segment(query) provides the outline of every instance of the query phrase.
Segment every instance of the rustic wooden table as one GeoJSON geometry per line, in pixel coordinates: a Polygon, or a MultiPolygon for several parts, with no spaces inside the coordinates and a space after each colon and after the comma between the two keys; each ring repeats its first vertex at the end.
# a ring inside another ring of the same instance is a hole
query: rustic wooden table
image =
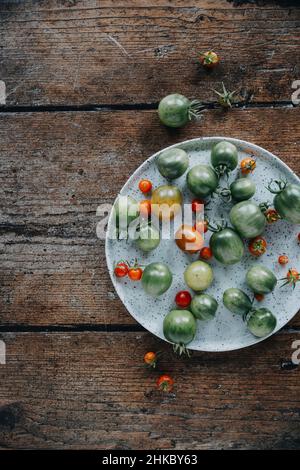
{"type": "Polygon", "coordinates": [[[7,97],[0,114],[0,181],[1,203],[0,244],[0,337],[6,344],[6,365],[0,365],[0,448],[208,449],[300,448],[300,422],[299,369],[291,361],[293,341],[300,340],[300,319],[299,315],[277,335],[253,348],[222,354],[195,353],[189,361],[174,358],[168,345],[149,334],[133,320],[115,294],[107,272],[103,242],[96,237],[96,207],[103,202],[111,202],[132,172],[151,154],[167,145],[197,136],[226,135],[252,141],[275,153],[299,174],[299,109],[291,103],[293,80],[300,80],[299,43],[300,10],[298,1],[154,0],[74,0],[0,1],[1,34],[0,77],[6,84],[7,97]],[[204,120],[175,132],[168,131],[159,124],[155,110],[159,99],[174,90],[191,97],[201,97],[208,105],[204,120]],[[230,88],[240,90],[240,101],[232,111],[225,113],[217,108],[212,88],[219,88],[222,81],[230,88]],[[218,69],[209,74],[198,65],[199,50],[216,49],[224,59],[218,69]],[[162,397],[152,386],[161,372],[171,373],[177,382],[174,393],[162,397]],[[163,350],[164,355],[157,371],[151,372],[144,368],[141,357],[148,350],[163,350]]]}

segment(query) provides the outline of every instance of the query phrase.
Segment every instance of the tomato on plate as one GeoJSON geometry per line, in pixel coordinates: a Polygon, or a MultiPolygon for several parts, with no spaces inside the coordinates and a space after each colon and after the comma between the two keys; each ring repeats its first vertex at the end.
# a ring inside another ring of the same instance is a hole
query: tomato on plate
{"type": "Polygon", "coordinates": [[[217,261],[223,264],[227,265],[231,265],[240,262],[243,256],[244,252],[244,246],[243,242],[241,238],[237,232],[230,228],[223,228],[215,231],[211,237],[209,243],[213,254],[217,261]]]}
{"type": "Polygon", "coordinates": [[[189,165],[189,157],[187,153],[183,149],[177,148],[173,148],[165,150],[161,153],[156,160],[156,164],[161,175],[170,180],[178,178],[184,174],[187,169],[189,165]]]}
{"type": "Polygon", "coordinates": [[[192,297],[189,291],[180,291],[176,294],[175,301],[178,307],[186,308],[187,307],[190,305],[192,298],[192,297]]]}
{"type": "Polygon", "coordinates": [[[223,302],[226,308],[233,313],[243,316],[247,314],[252,308],[252,303],[248,295],[240,289],[236,288],[228,288],[223,294],[223,302]]]}
{"type": "Polygon", "coordinates": [[[114,269],[114,273],[116,277],[121,278],[127,276],[129,270],[128,266],[126,262],[118,262],[115,267],[114,269]]]}
{"type": "Polygon", "coordinates": [[[280,265],[284,265],[288,264],[289,260],[288,256],[286,255],[280,255],[278,258],[278,262],[280,265]]]}
{"type": "Polygon", "coordinates": [[[143,200],[139,202],[140,213],[141,217],[145,218],[149,218],[151,214],[151,200],[143,200]]]}
{"type": "Polygon", "coordinates": [[[213,253],[210,247],[203,247],[200,251],[200,258],[206,260],[212,259],[213,253]]]}
{"type": "Polygon", "coordinates": [[[249,287],[254,293],[263,294],[267,294],[273,291],[277,283],[277,280],[273,272],[268,268],[260,264],[256,264],[250,268],[247,272],[246,277],[246,281],[249,287]]]}
{"type": "Polygon", "coordinates": [[[265,239],[263,237],[259,236],[257,237],[256,237],[249,242],[249,250],[251,254],[257,257],[261,256],[262,255],[266,252],[267,248],[267,243],[265,239]]]}
{"type": "Polygon", "coordinates": [[[199,231],[195,230],[194,227],[187,225],[183,225],[175,232],[175,241],[178,247],[183,251],[192,254],[198,252],[203,246],[204,240],[199,231]]]}
{"type": "Polygon", "coordinates": [[[146,266],[143,273],[142,280],[142,286],[146,293],[155,297],[160,296],[168,290],[172,283],[173,276],[170,270],[166,264],[161,262],[153,262],[146,266]]]}
{"type": "Polygon", "coordinates": [[[212,149],[211,154],[211,163],[218,175],[228,174],[235,169],[238,163],[238,153],[237,149],[235,145],[227,141],[221,141],[215,145],[212,149]]]}
{"type": "Polygon", "coordinates": [[[130,267],[128,273],[129,278],[133,281],[137,281],[141,280],[143,272],[142,268],[140,267],[130,267]]]}
{"type": "Polygon", "coordinates": [[[215,317],[216,312],[218,307],[218,303],[215,298],[210,295],[206,294],[197,294],[193,297],[190,308],[193,314],[196,318],[203,321],[210,320],[215,317]]]}
{"type": "Polygon", "coordinates": [[[267,336],[272,333],[272,332],[276,327],[277,322],[276,318],[271,311],[265,308],[258,308],[260,309],[255,309],[251,311],[247,317],[247,326],[250,332],[255,336],[261,338],[267,336]]]}
{"type": "Polygon", "coordinates": [[[292,285],[293,289],[296,287],[297,282],[299,282],[300,280],[300,275],[298,271],[294,268],[290,268],[292,269],[289,269],[285,278],[282,279],[280,279],[286,281],[282,284],[281,288],[282,287],[286,285],[292,285]]]}
{"type": "Polygon", "coordinates": [[[191,204],[192,211],[195,213],[199,213],[199,212],[203,211],[205,203],[206,202],[202,199],[193,199],[192,203],[191,204]]]}
{"type": "Polygon", "coordinates": [[[255,170],[256,166],[256,160],[252,157],[247,157],[243,159],[240,164],[241,172],[242,174],[246,175],[253,172],[255,170]]]}
{"type": "Polygon", "coordinates": [[[139,188],[142,193],[149,193],[152,189],[152,185],[151,181],[147,179],[144,179],[139,182],[139,188]]]}
{"type": "Polygon", "coordinates": [[[174,344],[174,350],[180,354],[187,353],[186,345],[190,343],[194,339],[196,332],[196,322],[195,318],[192,313],[188,310],[171,310],[166,316],[163,323],[163,330],[165,338],[169,341],[174,344]]]}
{"type": "Polygon", "coordinates": [[[193,228],[202,234],[207,232],[208,230],[209,223],[208,220],[204,219],[206,220],[201,220],[195,223],[193,228]]]}

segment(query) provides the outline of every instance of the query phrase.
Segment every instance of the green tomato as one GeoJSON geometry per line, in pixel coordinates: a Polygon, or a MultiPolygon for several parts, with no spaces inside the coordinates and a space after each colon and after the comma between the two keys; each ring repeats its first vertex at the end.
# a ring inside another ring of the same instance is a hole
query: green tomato
{"type": "Polygon", "coordinates": [[[213,193],[216,189],[218,185],[218,179],[216,174],[212,168],[207,165],[199,164],[190,169],[187,175],[187,185],[190,191],[195,195],[199,197],[206,197],[213,193]]]}
{"type": "Polygon", "coordinates": [[[165,97],[160,101],[158,109],[158,114],[161,122],[166,126],[176,128],[181,127],[187,124],[189,120],[189,111],[191,104],[190,100],[184,96],[180,94],[170,94],[165,97]]]}
{"type": "Polygon", "coordinates": [[[138,248],[145,252],[148,252],[153,250],[158,247],[158,246],[160,242],[160,234],[156,227],[154,225],[144,224],[140,226],[139,231],[139,236],[136,241],[138,248]]]}
{"type": "Polygon", "coordinates": [[[161,153],[156,160],[156,164],[161,175],[168,179],[174,179],[178,178],[184,174],[187,169],[189,165],[189,158],[187,153],[183,150],[179,148],[171,148],[161,153]]]}
{"type": "Polygon", "coordinates": [[[216,170],[219,174],[228,173],[235,169],[238,163],[238,152],[236,146],[229,142],[225,141],[221,141],[212,148],[211,155],[211,161],[212,165],[216,170]]]}
{"type": "Polygon", "coordinates": [[[237,288],[228,288],[223,294],[223,302],[226,308],[232,312],[232,313],[240,315],[244,315],[248,313],[252,308],[252,303],[250,299],[247,294],[246,294],[241,290],[237,288]]]}
{"type": "Polygon", "coordinates": [[[231,265],[240,262],[243,256],[244,252],[244,245],[242,240],[238,234],[234,230],[230,228],[225,228],[213,234],[210,239],[209,244],[215,258],[221,263],[227,265],[231,265]]]}
{"type": "Polygon", "coordinates": [[[260,308],[254,310],[250,312],[247,318],[247,326],[250,332],[255,336],[261,338],[267,336],[272,333],[276,327],[277,323],[276,317],[274,316],[272,312],[265,308],[260,308]]]}
{"type": "Polygon", "coordinates": [[[130,225],[132,221],[136,219],[139,215],[139,204],[135,199],[130,196],[119,196],[114,204],[113,209],[115,213],[116,227],[118,232],[127,231],[128,226],[130,225]]]}
{"type": "Polygon", "coordinates": [[[274,204],[275,208],[281,217],[286,220],[294,224],[300,224],[300,185],[288,184],[283,190],[274,197],[274,204]]]}
{"type": "Polygon", "coordinates": [[[167,265],[161,262],[153,262],[146,267],[143,272],[142,279],[142,285],[146,293],[150,294],[154,297],[160,296],[168,290],[172,283],[172,274],[167,265]]]}
{"type": "Polygon", "coordinates": [[[259,235],[261,235],[265,228],[266,224],[266,220],[260,208],[254,202],[250,201],[242,201],[232,207],[229,217],[232,225],[242,237],[249,238],[254,238],[259,235]]]}
{"type": "Polygon", "coordinates": [[[248,177],[244,177],[246,178],[239,178],[230,184],[230,191],[232,198],[233,199],[238,202],[250,199],[255,193],[256,189],[256,186],[252,179],[248,177]]]}
{"type": "Polygon", "coordinates": [[[189,287],[195,291],[202,291],[208,288],[211,284],[214,278],[213,273],[211,266],[203,261],[194,261],[187,267],[184,273],[184,278],[186,283],[189,287]]]}
{"type": "Polygon", "coordinates": [[[208,320],[212,319],[215,315],[218,307],[218,303],[215,298],[207,294],[198,294],[193,297],[190,305],[190,309],[195,317],[200,320],[208,320]]]}
{"type": "Polygon", "coordinates": [[[277,279],[272,271],[266,267],[260,264],[256,264],[249,269],[246,275],[246,281],[251,290],[255,293],[260,294],[267,294],[273,291],[277,283],[277,279]]]}
{"type": "Polygon", "coordinates": [[[171,342],[179,348],[180,353],[185,351],[185,346],[193,340],[195,336],[196,332],[196,321],[193,315],[190,311],[186,310],[171,310],[166,316],[163,323],[163,332],[166,339],[171,342]]]}

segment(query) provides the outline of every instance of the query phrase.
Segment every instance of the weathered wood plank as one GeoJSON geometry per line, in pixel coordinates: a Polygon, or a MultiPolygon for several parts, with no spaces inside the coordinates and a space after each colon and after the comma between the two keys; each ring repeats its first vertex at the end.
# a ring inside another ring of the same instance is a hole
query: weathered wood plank
{"type": "Polygon", "coordinates": [[[107,273],[104,252],[104,243],[96,238],[95,230],[98,219],[95,214],[98,203],[113,201],[117,193],[130,175],[148,156],[163,147],[193,137],[211,135],[224,135],[248,139],[274,152],[292,167],[294,171],[300,173],[300,164],[297,134],[299,118],[299,108],[286,109],[271,109],[235,110],[226,114],[216,110],[207,112],[203,121],[178,132],[168,132],[158,122],[155,112],[126,112],[2,114],[0,118],[0,197],[1,217],[0,234],[1,290],[0,301],[1,323],[40,325],[106,323],[113,324],[120,323],[135,324],[116,297],[107,273]]]}
{"type": "Polygon", "coordinates": [[[1,28],[0,33],[1,52],[0,79],[7,83],[7,105],[40,105],[57,104],[64,105],[94,103],[116,104],[125,103],[154,103],[173,90],[208,101],[216,101],[212,88],[219,87],[223,80],[229,88],[240,90],[242,99],[264,102],[291,100],[292,82],[299,78],[299,38],[300,10],[298,2],[292,2],[294,7],[282,8],[276,3],[254,7],[243,3],[239,8],[226,0],[194,1],[189,4],[184,0],[169,2],[159,0],[130,2],[106,1],[97,2],[93,0],[73,1],[50,0],[37,2],[32,1],[12,3],[1,2],[0,9],[1,28]],[[199,52],[212,48],[219,52],[223,60],[219,68],[209,74],[198,65],[199,52]]]}
{"type": "Polygon", "coordinates": [[[169,345],[163,344],[147,333],[38,334],[2,334],[7,346],[7,364],[0,367],[0,448],[37,448],[200,449],[224,448],[251,449],[268,449],[299,448],[300,424],[299,367],[290,370],[281,368],[282,359],[290,360],[292,343],[300,334],[278,335],[254,348],[225,354],[195,354],[190,361],[173,357],[169,345]],[[173,394],[165,396],[154,390],[155,379],[162,373],[171,373],[177,383],[173,394]],[[163,349],[163,357],[157,371],[150,371],[143,366],[142,357],[149,350],[163,349]]]}

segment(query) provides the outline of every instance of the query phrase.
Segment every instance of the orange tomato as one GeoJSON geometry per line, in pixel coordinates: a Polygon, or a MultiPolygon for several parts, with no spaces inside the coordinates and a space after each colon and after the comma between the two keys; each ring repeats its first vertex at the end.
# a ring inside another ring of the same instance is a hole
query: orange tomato
{"type": "Polygon", "coordinates": [[[193,228],[198,231],[198,232],[202,234],[207,232],[208,230],[208,221],[206,220],[201,220],[195,223],[193,228]]]}
{"type": "Polygon", "coordinates": [[[240,166],[242,174],[247,174],[251,173],[255,170],[256,166],[256,162],[254,158],[250,157],[247,157],[241,161],[240,166]]]}
{"type": "Polygon", "coordinates": [[[133,267],[129,269],[128,273],[128,277],[133,281],[139,281],[141,279],[143,272],[142,268],[138,267],[133,267]]]}
{"type": "Polygon", "coordinates": [[[257,293],[255,294],[254,295],[255,299],[260,302],[263,301],[265,296],[262,294],[257,293]]]}
{"type": "Polygon", "coordinates": [[[278,260],[279,264],[284,265],[288,263],[289,261],[288,256],[284,255],[280,255],[278,258],[278,260]]]}
{"type": "Polygon", "coordinates": [[[150,351],[151,352],[147,352],[144,356],[144,361],[147,366],[154,368],[156,367],[157,359],[158,359],[158,355],[154,352],[150,351]]]}
{"type": "Polygon", "coordinates": [[[174,383],[174,382],[173,378],[168,375],[165,374],[165,375],[160,376],[157,381],[157,388],[165,392],[169,392],[173,389],[174,383]]]}
{"type": "Polygon", "coordinates": [[[201,234],[191,226],[187,225],[182,225],[175,234],[175,240],[178,247],[183,251],[191,254],[199,251],[203,246],[204,240],[201,234]]]}

